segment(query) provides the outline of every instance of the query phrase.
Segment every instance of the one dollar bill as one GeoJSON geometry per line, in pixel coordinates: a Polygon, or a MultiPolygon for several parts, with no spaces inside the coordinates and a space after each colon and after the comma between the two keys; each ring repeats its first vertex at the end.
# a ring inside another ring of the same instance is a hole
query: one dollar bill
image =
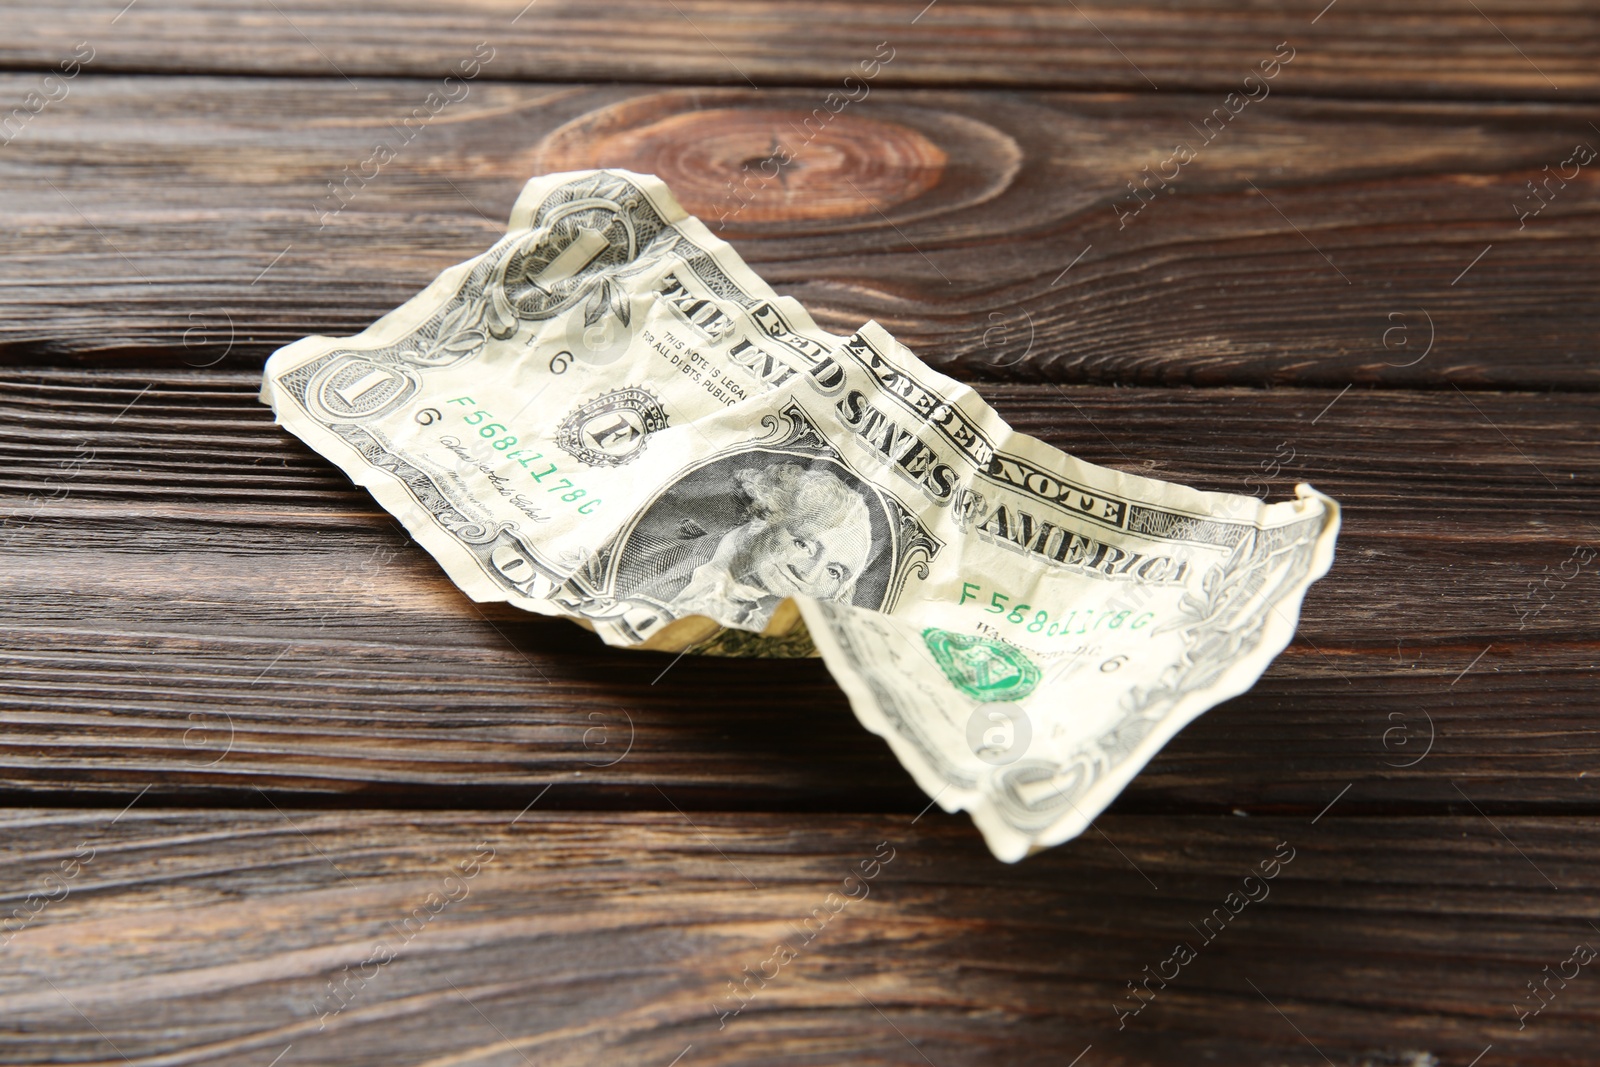
{"type": "Polygon", "coordinates": [[[1087,464],[1011,428],[968,387],[929,368],[874,322],[846,338],[821,329],[798,302],[774,292],[652,177],[612,170],[540,176],[524,187],[504,237],[353,338],[305,337],[269,360],[261,393],[282,424],[370,490],[470,597],[576,620],[615,646],[739,655],[821,655],[867,728],[884,737],[921,787],[947,811],[969,810],[996,856],[1009,861],[1079,834],[1177,730],[1209,707],[1250,687],[1293,634],[1304,590],[1330,567],[1340,516],[1335,502],[1304,484],[1287,503],[1202,491],[1087,464]]]}

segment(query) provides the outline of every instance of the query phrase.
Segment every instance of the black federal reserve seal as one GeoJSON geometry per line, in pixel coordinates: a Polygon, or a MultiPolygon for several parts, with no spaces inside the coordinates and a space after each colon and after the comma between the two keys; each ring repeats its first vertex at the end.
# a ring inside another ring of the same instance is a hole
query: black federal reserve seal
{"type": "Polygon", "coordinates": [[[575,409],[560,423],[556,442],[559,447],[582,462],[591,466],[619,466],[631,461],[641,454],[649,434],[668,426],[668,416],[655,396],[643,388],[628,387],[603,394],[575,409]]]}

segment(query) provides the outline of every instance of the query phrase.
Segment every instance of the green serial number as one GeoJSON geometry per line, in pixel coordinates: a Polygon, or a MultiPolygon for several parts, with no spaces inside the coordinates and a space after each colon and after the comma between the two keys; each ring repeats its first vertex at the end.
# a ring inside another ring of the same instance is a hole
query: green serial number
{"type": "Polygon", "coordinates": [[[1068,635],[1077,636],[1102,629],[1114,630],[1126,627],[1131,630],[1145,629],[1154,619],[1154,612],[1135,613],[1130,610],[1097,612],[1093,609],[1082,611],[1074,609],[1064,615],[1059,611],[1052,615],[1050,611],[1036,608],[1029,603],[1014,603],[1014,597],[997,590],[990,590],[988,600],[984,601],[984,591],[980,583],[964,582],[958,606],[971,601],[985,612],[1001,616],[1001,620],[1020,627],[1031,633],[1042,633],[1047,636],[1068,635]],[[1072,629],[1074,622],[1078,623],[1077,629],[1072,629]]]}
{"type": "MultiPolygon", "coordinates": [[[[502,453],[505,460],[513,461],[537,483],[542,484],[544,478],[559,474],[559,466],[539,453],[517,448],[518,438],[508,432],[504,425],[493,421],[493,416],[485,410],[474,407],[477,402],[471,397],[452,398],[449,403],[472,407],[471,411],[462,414],[462,420],[466,425],[476,428],[479,436],[490,441],[491,448],[502,453]],[[543,470],[531,469],[547,464],[543,470]]],[[[574,486],[570,478],[561,478],[559,483],[544,487],[548,493],[558,493],[561,501],[577,504],[579,514],[589,514],[601,502],[599,498],[585,499],[586,489],[574,486]]]]}

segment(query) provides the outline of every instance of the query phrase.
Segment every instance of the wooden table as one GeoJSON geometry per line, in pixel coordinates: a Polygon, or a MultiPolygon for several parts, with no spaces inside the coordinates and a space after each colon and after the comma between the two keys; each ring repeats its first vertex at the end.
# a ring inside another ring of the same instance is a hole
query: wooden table
{"type": "Polygon", "coordinates": [[[8,0],[0,49],[0,236],[1,787],[5,791],[0,1062],[165,1065],[1021,1064],[1420,1065],[1592,1064],[1600,1012],[1600,821],[1596,667],[1600,576],[1600,247],[1600,142],[1600,7],[1580,0],[898,2],[476,0],[464,5],[312,0],[8,0]],[[469,603],[359,489],[274,424],[255,396],[264,356],[297,336],[355,332],[495,237],[522,181],[544,170],[604,165],[657,172],[773,284],[843,332],[874,316],[935,366],[975,383],[1015,425],[1091,461],[1216,489],[1281,496],[1306,479],[1347,506],[1337,563],[1307,599],[1299,636],[1255,688],[1186,728],[1086,835],[1013,867],[992,860],[967,818],[934,811],[816,662],[730,662],[611,651],[570,625],[469,603]],[[870,896],[803,928],[850,870],[877,857],[870,896]],[[1233,908],[1244,878],[1278,857],[1269,897],[1233,908]],[[751,179],[781,146],[782,180],[751,179]]]}

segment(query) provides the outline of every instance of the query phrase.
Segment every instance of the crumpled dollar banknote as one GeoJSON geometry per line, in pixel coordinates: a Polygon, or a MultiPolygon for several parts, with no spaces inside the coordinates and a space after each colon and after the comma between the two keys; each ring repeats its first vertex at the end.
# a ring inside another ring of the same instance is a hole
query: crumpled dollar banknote
{"type": "Polygon", "coordinates": [[[1305,589],[1331,566],[1339,506],[1305,484],[1285,503],[1202,491],[1088,464],[1011,428],[969,387],[931,369],[874,322],[847,338],[821,329],[797,301],[777,294],[652,177],[609,169],[534,178],[515,203],[506,235],[353,338],[305,337],[271,356],[261,391],[280,423],[371,491],[470,597],[575,620],[615,646],[728,655],[821,655],[866,727],[884,738],[921,787],[947,811],[968,810],[996,856],[1009,861],[1079,834],[1175,732],[1206,709],[1249,688],[1292,637],[1305,589]]]}

